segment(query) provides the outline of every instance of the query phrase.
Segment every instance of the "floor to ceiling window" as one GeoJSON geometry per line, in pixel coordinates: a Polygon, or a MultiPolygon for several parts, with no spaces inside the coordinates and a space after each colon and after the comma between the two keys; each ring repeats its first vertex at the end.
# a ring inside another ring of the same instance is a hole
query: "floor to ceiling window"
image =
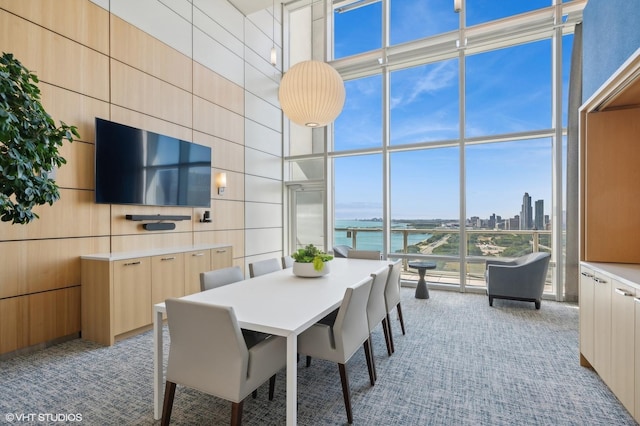
{"type": "MultiPolygon", "coordinates": [[[[573,26],[580,21],[584,1],[538,0],[523,2],[463,0],[461,13],[454,13],[454,0],[334,0],[328,20],[333,57],[327,58],[343,76],[347,95],[344,109],[327,135],[327,150],[322,156],[327,163],[329,245],[343,244],[364,249],[378,249],[392,258],[432,260],[438,264],[428,281],[463,289],[482,288],[485,258],[498,256],[511,257],[534,251],[549,251],[553,255],[546,292],[555,295],[559,273],[554,269],[562,264],[562,216],[564,198],[562,176],[554,176],[554,160],[563,163],[565,146],[568,75],[573,26]]],[[[402,276],[411,280],[410,269],[402,276]]]]}

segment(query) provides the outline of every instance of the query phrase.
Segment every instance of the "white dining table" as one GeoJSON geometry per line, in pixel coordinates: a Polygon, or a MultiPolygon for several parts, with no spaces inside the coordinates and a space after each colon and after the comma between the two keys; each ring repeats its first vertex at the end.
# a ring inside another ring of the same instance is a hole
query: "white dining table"
{"type": "MultiPolygon", "coordinates": [[[[304,278],[295,276],[290,268],[183,297],[183,299],[233,307],[240,327],[244,329],[258,331],[285,337],[287,342],[286,385],[286,425],[295,425],[297,421],[297,336],[319,320],[340,306],[346,289],[353,286],[366,279],[373,273],[381,273],[390,263],[386,260],[372,260],[335,258],[330,263],[330,272],[326,275],[314,278],[304,278]]],[[[164,302],[154,305],[153,315],[154,339],[154,418],[160,420],[163,400],[164,365],[163,360],[163,314],[167,311],[164,302]]],[[[202,324],[205,331],[206,324],[202,324]]]]}

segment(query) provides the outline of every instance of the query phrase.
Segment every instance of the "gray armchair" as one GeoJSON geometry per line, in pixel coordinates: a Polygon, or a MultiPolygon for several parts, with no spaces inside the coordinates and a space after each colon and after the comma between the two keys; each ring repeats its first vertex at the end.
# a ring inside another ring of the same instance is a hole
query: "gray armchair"
{"type": "Polygon", "coordinates": [[[493,298],[535,302],[535,309],[540,309],[541,299],[544,287],[551,254],[543,252],[536,252],[511,260],[487,260],[485,275],[487,286],[487,294],[489,298],[489,305],[493,306],[493,298]]]}

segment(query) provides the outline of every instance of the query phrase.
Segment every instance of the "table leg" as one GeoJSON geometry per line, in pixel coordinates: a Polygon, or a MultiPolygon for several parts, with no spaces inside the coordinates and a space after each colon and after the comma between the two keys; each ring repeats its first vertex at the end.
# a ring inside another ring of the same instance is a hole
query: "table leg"
{"type": "Polygon", "coordinates": [[[295,426],[297,422],[297,336],[294,332],[287,336],[287,357],[286,378],[287,382],[286,387],[286,422],[287,426],[295,426]]]}
{"type": "Polygon", "coordinates": [[[160,420],[163,401],[163,390],[162,386],[163,382],[163,314],[161,311],[154,309],[153,323],[154,343],[154,380],[153,384],[154,392],[154,419],[160,420]]]}
{"type": "Polygon", "coordinates": [[[419,280],[416,287],[415,298],[424,299],[429,299],[429,293],[425,278],[426,269],[422,268],[419,268],[419,280]]]}

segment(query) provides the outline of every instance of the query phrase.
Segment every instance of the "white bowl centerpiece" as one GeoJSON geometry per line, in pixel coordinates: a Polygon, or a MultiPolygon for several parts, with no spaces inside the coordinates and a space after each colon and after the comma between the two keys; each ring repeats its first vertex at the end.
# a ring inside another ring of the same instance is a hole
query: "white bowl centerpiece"
{"type": "Polygon", "coordinates": [[[329,273],[329,261],[333,259],[333,256],[326,253],[317,248],[312,243],[303,248],[298,250],[291,255],[294,259],[293,272],[296,276],[305,277],[317,277],[325,275],[329,273]]]}

